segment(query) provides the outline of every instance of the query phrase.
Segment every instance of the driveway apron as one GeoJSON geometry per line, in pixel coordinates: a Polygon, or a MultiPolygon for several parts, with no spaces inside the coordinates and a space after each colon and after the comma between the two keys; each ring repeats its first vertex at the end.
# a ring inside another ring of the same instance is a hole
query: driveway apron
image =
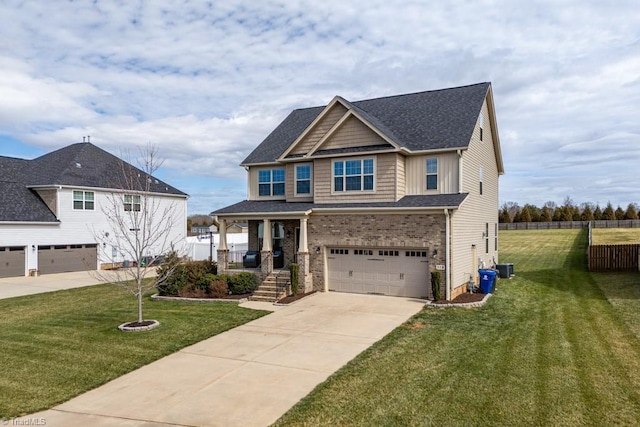
{"type": "Polygon", "coordinates": [[[403,298],[329,292],[316,294],[261,318],[198,343],[132,372],[49,410],[29,416],[46,419],[47,426],[154,426],[170,425],[193,426],[269,426],[326,378],[421,309],[425,301],[403,298]]]}

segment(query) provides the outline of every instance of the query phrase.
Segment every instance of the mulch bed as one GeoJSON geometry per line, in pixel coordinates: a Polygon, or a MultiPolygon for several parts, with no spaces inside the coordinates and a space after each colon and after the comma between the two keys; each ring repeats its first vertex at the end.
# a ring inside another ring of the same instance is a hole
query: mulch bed
{"type": "Polygon", "coordinates": [[[278,304],[289,304],[312,294],[316,292],[317,291],[311,291],[311,292],[300,294],[292,295],[285,297],[281,299],[276,302],[278,304]]]}
{"type": "Polygon", "coordinates": [[[464,293],[459,295],[451,301],[442,300],[438,301],[433,301],[432,304],[457,304],[477,302],[482,301],[486,294],[482,293],[464,293]]]}

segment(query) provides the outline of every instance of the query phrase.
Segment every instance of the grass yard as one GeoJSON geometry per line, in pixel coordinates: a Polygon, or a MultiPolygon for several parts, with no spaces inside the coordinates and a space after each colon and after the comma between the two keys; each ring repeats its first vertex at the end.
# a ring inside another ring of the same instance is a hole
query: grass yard
{"type": "MultiPolygon", "coordinates": [[[[485,306],[475,309],[426,309],[385,337],[319,386],[277,422],[277,426],[356,425],[410,425],[420,426],[501,425],[572,426],[637,425],[640,418],[640,340],[637,335],[639,312],[608,301],[598,284],[605,276],[593,276],[586,271],[585,258],[587,235],[586,230],[501,231],[501,262],[514,262],[516,277],[498,281],[496,294],[485,306]]],[[[639,294],[630,284],[619,291],[620,299],[634,300],[639,294]]]]}
{"type": "Polygon", "coordinates": [[[592,242],[594,245],[609,244],[635,244],[640,243],[640,228],[592,228],[592,242]]]}
{"type": "Polygon", "coordinates": [[[137,319],[136,299],[114,285],[100,285],[70,290],[0,300],[0,348],[0,419],[24,415],[51,407],[182,348],[262,316],[269,312],[246,309],[230,303],[193,303],[144,300],[144,318],[160,320],[161,326],[151,331],[138,333],[124,333],[117,330],[118,324],[137,319]]]}

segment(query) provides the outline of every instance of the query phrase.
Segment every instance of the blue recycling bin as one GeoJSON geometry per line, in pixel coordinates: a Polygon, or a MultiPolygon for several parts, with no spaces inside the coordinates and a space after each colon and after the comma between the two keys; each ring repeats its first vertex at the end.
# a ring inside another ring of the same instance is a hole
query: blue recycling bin
{"type": "Polygon", "coordinates": [[[496,281],[497,272],[493,270],[483,269],[478,270],[480,277],[480,289],[483,294],[493,293],[494,289],[495,279],[496,281]]]}

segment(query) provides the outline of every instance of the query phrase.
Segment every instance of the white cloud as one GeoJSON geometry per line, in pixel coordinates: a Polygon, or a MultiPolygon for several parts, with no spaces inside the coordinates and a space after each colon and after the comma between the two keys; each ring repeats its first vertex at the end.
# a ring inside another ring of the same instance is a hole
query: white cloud
{"type": "Polygon", "coordinates": [[[186,185],[194,205],[212,195],[244,194],[244,171],[236,166],[291,109],[324,104],[337,94],[353,100],[492,80],[507,174],[502,179],[502,199],[521,202],[555,199],[559,202],[570,192],[575,201],[591,200],[593,195],[606,194],[620,202],[640,199],[626,184],[633,181],[635,146],[640,146],[640,125],[637,119],[640,102],[640,8],[630,0],[617,2],[615,8],[605,2],[499,1],[460,2],[453,4],[416,1],[292,1],[184,3],[176,0],[159,2],[2,2],[0,13],[0,132],[47,150],[81,140],[82,135],[92,135],[92,141],[113,152],[135,144],[157,143],[166,159],[167,174],[186,185]],[[210,190],[189,183],[189,176],[210,177],[210,190]],[[223,194],[216,192],[219,184],[226,186],[223,194]]]}

